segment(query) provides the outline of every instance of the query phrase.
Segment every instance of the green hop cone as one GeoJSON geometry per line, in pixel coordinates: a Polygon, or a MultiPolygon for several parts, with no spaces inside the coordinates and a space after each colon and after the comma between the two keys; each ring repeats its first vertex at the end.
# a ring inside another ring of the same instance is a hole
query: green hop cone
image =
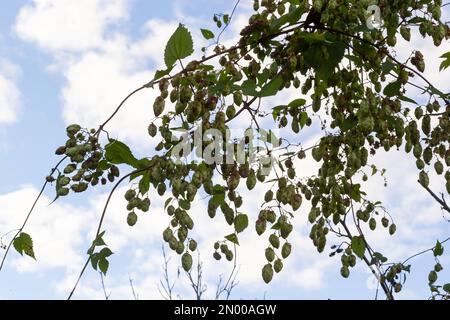
{"type": "Polygon", "coordinates": [[[280,228],[280,234],[282,238],[286,239],[289,235],[292,232],[293,228],[292,224],[288,223],[283,223],[280,228]]]}
{"type": "Polygon", "coordinates": [[[133,199],[136,195],[136,194],[135,190],[130,189],[129,191],[128,189],[124,196],[127,201],[129,201],[133,199]]]}
{"type": "Polygon", "coordinates": [[[396,230],[396,226],[395,224],[391,224],[389,228],[389,234],[391,235],[395,234],[396,230]]]}
{"type": "Polygon", "coordinates": [[[70,135],[74,135],[78,133],[81,129],[81,126],[77,124],[71,124],[73,125],[69,125],[66,129],[67,133],[70,135]]]}
{"type": "Polygon", "coordinates": [[[340,272],[342,277],[347,278],[349,277],[350,272],[348,267],[347,266],[343,266],[342,268],[341,266],[340,272]]]}
{"type": "Polygon", "coordinates": [[[57,192],[57,195],[60,196],[66,196],[68,195],[70,190],[68,189],[70,188],[66,188],[62,187],[63,188],[59,188],[57,192]]]}
{"type": "Polygon", "coordinates": [[[435,170],[438,175],[439,175],[443,174],[444,168],[442,162],[438,161],[434,164],[434,166],[435,170]]]}
{"type": "Polygon", "coordinates": [[[427,187],[429,186],[429,178],[427,174],[423,171],[421,171],[419,175],[419,181],[422,186],[427,187]]]}
{"type": "Polygon", "coordinates": [[[269,247],[267,248],[266,248],[265,252],[265,256],[267,260],[267,261],[272,262],[275,258],[275,253],[273,249],[269,247]]]}
{"type": "Polygon", "coordinates": [[[228,119],[232,119],[235,115],[236,114],[236,110],[234,106],[232,105],[231,105],[227,107],[226,111],[226,115],[228,119]]]}
{"type": "Polygon", "coordinates": [[[128,212],[127,219],[127,224],[132,227],[133,226],[137,223],[137,220],[138,218],[136,214],[137,213],[131,212],[129,214],[128,212]]]}
{"type": "Polygon", "coordinates": [[[443,268],[441,264],[439,263],[437,263],[434,268],[435,272],[439,272],[443,270],[443,268]]]}
{"type": "Polygon", "coordinates": [[[162,114],[163,110],[164,112],[165,104],[165,99],[160,96],[158,96],[155,100],[153,107],[154,115],[157,117],[162,114]]]}
{"type": "Polygon", "coordinates": [[[182,256],[182,265],[183,269],[187,272],[189,272],[191,269],[193,261],[192,256],[188,253],[184,253],[182,256]]]}
{"type": "Polygon", "coordinates": [[[175,250],[177,254],[182,254],[184,252],[185,248],[184,243],[180,241],[179,241],[177,245],[177,248],[175,250]]]}
{"type": "Polygon", "coordinates": [[[373,232],[376,228],[376,220],[373,218],[372,217],[369,221],[369,227],[373,232]]]}
{"type": "Polygon", "coordinates": [[[214,252],[213,254],[213,258],[218,261],[219,260],[221,259],[221,256],[219,252],[214,252]]]}
{"type": "Polygon", "coordinates": [[[197,242],[195,240],[191,239],[189,242],[189,243],[188,247],[190,251],[195,251],[197,248],[197,242]]]}
{"type": "Polygon", "coordinates": [[[163,232],[163,237],[164,241],[169,242],[169,241],[173,236],[173,232],[170,228],[166,228],[163,232]]]}
{"type": "Polygon", "coordinates": [[[432,284],[437,281],[438,275],[437,277],[437,273],[433,270],[432,272],[431,270],[428,276],[428,280],[430,284],[432,284]]]}
{"type": "Polygon", "coordinates": [[[265,202],[269,202],[272,201],[273,197],[273,191],[270,190],[265,193],[265,197],[264,198],[265,202]]]}
{"type": "Polygon", "coordinates": [[[148,133],[151,137],[155,137],[157,133],[157,128],[155,124],[153,123],[151,123],[148,127],[148,133]]]}
{"type": "Polygon", "coordinates": [[[281,252],[281,254],[284,259],[288,257],[291,253],[292,247],[290,243],[286,242],[282,247],[281,252]]]}
{"type": "Polygon", "coordinates": [[[264,233],[266,229],[267,225],[266,221],[258,219],[255,224],[255,229],[258,235],[260,235],[264,233]]]}
{"type": "Polygon", "coordinates": [[[273,247],[278,249],[280,245],[280,241],[278,236],[274,234],[271,234],[269,238],[269,241],[270,243],[273,247]]]}
{"type": "Polygon", "coordinates": [[[381,220],[383,227],[387,228],[389,225],[389,220],[385,217],[384,216],[381,220]]]}
{"type": "Polygon", "coordinates": [[[276,273],[279,273],[283,268],[283,263],[281,259],[277,259],[276,261],[275,259],[274,265],[274,269],[276,273]]]}
{"type": "Polygon", "coordinates": [[[272,265],[268,263],[262,269],[262,277],[265,283],[267,284],[272,280],[273,276],[273,270],[272,265]]]}
{"type": "Polygon", "coordinates": [[[409,42],[411,39],[411,32],[410,28],[403,26],[400,29],[400,33],[403,38],[407,41],[409,42]]]}
{"type": "Polygon", "coordinates": [[[248,189],[248,190],[252,190],[255,187],[256,183],[256,178],[254,170],[250,170],[246,181],[246,185],[248,189]]]}

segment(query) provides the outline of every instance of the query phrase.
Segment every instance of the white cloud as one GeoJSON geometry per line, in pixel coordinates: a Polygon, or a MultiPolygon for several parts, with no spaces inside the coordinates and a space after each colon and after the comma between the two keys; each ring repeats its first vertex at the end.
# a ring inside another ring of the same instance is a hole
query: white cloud
{"type": "MultiPolygon", "coordinates": [[[[19,258],[15,253],[11,252],[9,259],[10,264],[19,272],[33,272],[46,270],[56,268],[66,268],[70,270],[74,268],[81,263],[84,249],[79,247],[83,242],[82,234],[84,229],[88,227],[92,216],[90,211],[83,210],[80,206],[75,207],[58,202],[50,206],[51,198],[42,197],[25,231],[32,236],[34,244],[34,249],[37,262],[28,258],[19,258]]],[[[24,186],[16,191],[5,194],[0,196],[0,229],[2,234],[15,229],[21,225],[34,199],[39,192],[31,186],[24,186]]],[[[3,242],[9,237],[4,237],[3,242]]]]}
{"type": "Polygon", "coordinates": [[[127,17],[126,0],[79,0],[75,1],[67,0],[34,0],[32,4],[25,5],[20,11],[15,24],[14,29],[21,39],[35,43],[44,49],[53,50],[73,50],[75,51],[96,48],[102,43],[105,31],[109,27],[113,24],[127,17]]]}
{"type": "Polygon", "coordinates": [[[20,109],[21,93],[18,87],[17,82],[19,76],[21,72],[20,68],[14,64],[0,57],[0,124],[5,123],[11,123],[16,121],[18,117],[20,109]]]}

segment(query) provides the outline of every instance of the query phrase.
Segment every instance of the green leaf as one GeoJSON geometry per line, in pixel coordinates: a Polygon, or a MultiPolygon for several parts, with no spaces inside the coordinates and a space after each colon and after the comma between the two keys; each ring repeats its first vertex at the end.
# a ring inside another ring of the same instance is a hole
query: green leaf
{"type": "Polygon", "coordinates": [[[256,84],[254,81],[250,80],[245,80],[242,84],[240,88],[242,91],[244,95],[253,96],[257,96],[258,94],[256,90],[256,84]]]}
{"type": "Polygon", "coordinates": [[[143,175],[139,183],[139,190],[142,195],[143,195],[148,192],[148,191],[150,187],[150,175],[149,171],[146,171],[143,175]]]}
{"type": "Polygon", "coordinates": [[[273,31],[278,29],[285,24],[288,23],[292,24],[298,22],[303,12],[303,10],[301,7],[297,7],[297,8],[293,10],[286,14],[281,15],[280,19],[276,19],[271,23],[269,28],[273,31]]]}
{"type": "Polygon", "coordinates": [[[140,164],[139,160],[134,157],[129,147],[125,144],[117,140],[111,139],[110,138],[110,142],[105,146],[106,153],[105,151],[105,158],[110,162],[114,164],[126,164],[130,165],[135,168],[139,168],[140,164]]]}
{"type": "Polygon", "coordinates": [[[362,259],[364,256],[364,255],[366,248],[365,242],[362,236],[354,236],[352,239],[351,243],[351,247],[353,251],[358,257],[362,259]]]}
{"type": "Polygon", "coordinates": [[[309,117],[307,112],[301,112],[299,118],[299,122],[302,129],[306,124],[309,117]]]}
{"type": "Polygon", "coordinates": [[[102,272],[105,276],[109,267],[109,262],[108,260],[104,258],[100,258],[98,261],[98,266],[101,272],[102,272]]]}
{"type": "Polygon", "coordinates": [[[386,60],[382,65],[382,74],[385,75],[389,73],[396,68],[396,64],[395,64],[390,60],[386,60]]]}
{"type": "Polygon", "coordinates": [[[201,29],[201,32],[204,38],[207,40],[213,39],[215,36],[213,32],[207,29],[201,29]]]}
{"type": "Polygon", "coordinates": [[[228,14],[224,14],[223,17],[223,22],[227,25],[229,24],[230,20],[230,15],[228,14]]]}
{"type": "Polygon", "coordinates": [[[401,83],[399,81],[395,81],[389,84],[385,87],[383,92],[385,96],[391,97],[399,95],[401,87],[401,83]]]}
{"type": "Polygon", "coordinates": [[[219,194],[214,194],[212,198],[211,197],[211,202],[217,205],[222,205],[220,204],[224,203],[225,199],[225,193],[217,193],[219,194]]]}
{"type": "Polygon", "coordinates": [[[153,87],[154,83],[159,79],[165,76],[171,74],[169,73],[173,70],[173,66],[169,68],[168,68],[165,70],[157,70],[153,79],[148,83],[144,86],[148,88],[153,87]]]}
{"type": "Polygon", "coordinates": [[[231,242],[235,244],[239,245],[239,243],[237,235],[234,233],[226,236],[225,235],[225,239],[226,239],[231,242]]]}
{"type": "Polygon", "coordinates": [[[273,108],[272,109],[272,115],[274,120],[276,120],[277,119],[281,112],[281,110],[285,109],[287,107],[284,105],[279,105],[281,106],[277,106],[273,108]]]}
{"type": "Polygon", "coordinates": [[[442,245],[439,241],[437,241],[435,246],[433,250],[433,253],[435,257],[440,256],[443,254],[444,250],[443,246],[442,245]]]}
{"type": "Polygon", "coordinates": [[[93,253],[95,254],[91,254],[90,259],[91,264],[94,270],[97,270],[98,262],[100,257],[99,257],[97,253],[93,253]]]}
{"type": "Polygon", "coordinates": [[[108,248],[104,248],[97,254],[102,258],[106,258],[112,255],[114,253],[108,248]]]}
{"type": "Polygon", "coordinates": [[[442,71],[450,67],[450,51],[440,56],[440,58],[445,59],[440,65],[439,71],[442,71]]]}
{"type": "Polygon", "coordinates": [[[105,246],[106,244],[103,239],[103,235],[105,234],[105,231],[102,231],[96,238],[93,242],[93,246],[95,247],[98,246],[105,246]]]}
{"type": "Polygon", "coordinates": [[[260,97],[266,97],[275,95],[280,89],[282,87],[283,81],[282,77],[278,75],[267,84],[263,87],[257,96],[260,97]]]}
{"type": "Polygon", "coordinates": [[[235,218],[234,224],[236,232],[239,233],[243,231],[247,228],[249,223],[248,216],[244,214],[238,214],[235,218]]]}
{"type": "Polygon", "coordinates": [[[32,258],[36,260],[33,249],[33,242],[31,237],[28,233],[21,232],[18,237],[16,237],[13,241],[13,245],[16,251],[22,255],[24,253],[32,258]]]}
{"type": "Polygon", "coordinates": [[[164,60],[167,68],[171,68],[175,63],[178,59],[183,59],[189,56],[194,52],[192,36],[188,30],[184,25],[180,24],[176,30],[172,35],[169,40],[166,46],[164,54],[164,60]]]}
{"type": "Polygon", "coordinates": [[[291,108],[298,108],[304,105],[305,105],[306,101],[305,99],[296,99],[294,100],[288,104],[288,107],[291,108]]]}
{"type": "Polygon", "coordinates": [[[401,101],[412,103],[418,105],[417,102],[410,98],[402,95],[398,97],[401,101]]]}

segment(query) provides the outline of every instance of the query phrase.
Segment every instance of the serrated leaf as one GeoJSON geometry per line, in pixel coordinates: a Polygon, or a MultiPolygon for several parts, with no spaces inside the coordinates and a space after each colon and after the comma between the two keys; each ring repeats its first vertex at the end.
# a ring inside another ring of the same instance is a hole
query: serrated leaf
{"type": "Polygon", "coordinates": [[[215,36],[213,32],[207,29],[200,29],[203,36],[206,40],[209,40],[214,38],[215,36]]]}
{"type": "Polygon", "coordinates": [[[230,15],[228,14],[224,14],[223,17],[223,22],[227,25],[229,24],[230,20],[230,15]]]}
{"type": "Polygon", "coordinates": [[[167,68],[171,68],[175,63],[178,59],[183,59],[189,56],[194,52],[192,36],[188,30],[184,25],[180,24],[176,30],[172,35],[169,40],[166,46],[164,54],[164,60],[167,68]]]}
{"type": "Polygon", "coordinates": [[[236,232],[239,233],[243,231],[247,228],[249,223],[248,216],[244,214],[238,214],[235,218],[234,224],[236,232]]]}
{"type": "Polygon", "coordinates": [[[105,147],[105,158],[110,162],[116,164],[127,164],[137,168],[139,167],[139,160],[134,157],[130,149],[127,145],[122,142],[118,141],[119,140],[110,139],[110,141],[105,147]]]}
{"type": "Polygon", "coordinates": [[[103,258],[100,258],[98,262],[98,266],[101,272],[102,272],[105,276],[109,267],[109,261],[107,259],[103,258]]]}
{"type": "Polygon", "coordinates": [[[450,51],[439,57],[446,60],[441,62],[440,66],[439,71],[442,71],[450,67],[450,51]]]}
{"type": "Polygon", "coordinates": [[[433,250],[433,253],[435,257],[440,256],[443,254],[444,250],[443,246],[442,245],[439,241],[437,241],[435,246],[433,250]]]}
{"type": "Polygon", "coordinates": [[[235,244],[239,245],[239,243],[237,235],[234,233],[226,236],[225,235],[225,239],[226,239],[231,242],[235,244]]]}
{"type": "Polygon", "coordinates": [[[33,242],[31,237],[28,233],[21,232],[18,237],[16,237],[13,241],[13,245],[16,251],[22,255],[24,253],[32,258],[36,260],[34,253],[33,246],[33,242]]]}
{"type": "Polygon", "coordinates": [[[366,247],[364,239],[360,236],[354,236],[351,241],[351,247],[353,251],[358,257],[362,259],[364,256],[364,252],[365,254],[366,247]]]}
{"type": "Polygon", "coordinates": [[[395,81],[393,82],[388,84],[384,89],[383,94],[389,97],[391,97],[399,95],[401,87],[401,83],[399,81],[395,81]]]}

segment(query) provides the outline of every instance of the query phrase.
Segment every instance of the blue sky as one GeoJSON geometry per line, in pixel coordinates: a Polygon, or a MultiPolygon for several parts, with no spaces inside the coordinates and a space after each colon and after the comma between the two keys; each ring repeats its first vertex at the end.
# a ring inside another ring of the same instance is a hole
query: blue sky
{"type": "MultiPolygon", "coordinates": [[[[213,28],[211,18],[214,13],[230,13],[233,2],[222,0],[199,1],[89,0],[15,0],[0,3],[0,143],[0,235],[19,226],[40,187],[43,178],[57,160],[54,149],[63,143],[65,127],[74,121],[87,126],[96,126],[128,92],[148,81],[157,67],[161,66],[164,44],[179,22],[184,23],[192,30],[197,50],[204,44],[199,31],[201,27],[213,28]]],[[[59,299],[66,297],[84,260],[107,189],[101,188],[60,200],[49,207],[54,189],[48,188],[27,228],[35,241],[37,262],[12,252],[0,277],[0,298],[59,299]]],[[[244,236],[248,243],[238,251],[239,284],[233,292],[232,298],[260,299],[264,297],[276,299],[370,299],[376,295],[368,269],[361,263],[346,281],[339,276],[339,258],[331,259],[326,254],[318,255],[309,240],[305,209],[296,220],[293,257],[286,261],[284,271],[266,286],[260,278],[260,268],[263,264],[266,240],[257,238],[251,229],[244,236]]],[[[372,161],[387,169],[388,187],[384,188],[382,179],[373,179],[367,187],[368,193],[381,200],[398,222],[398,233],[392,240],[385,231],[371,235],[376,247],[397,259],[402,259],[419,250],[433,245],[437,239],[448,237],[448,224],[442,218],[439,208],[415,183],[416,173],[414,162],[400,151],[388,155],[380,154],[372,161]]],[[[161,233],[167,223],[162,207],[163,200],[154,199],[151,214],[142,218],[132,230],[126,224],[125,204],[119,191],[112,204],[106,223],[106,240],[114,252],[106,281],[106,288],[114,299],[132,299],[129,274],[141,298],[161,298],[156,286],[162,277],[161,233]]],[[[147,155],[152,146],[145,134],[155,93],[147,91],[129,101],[127,112],[121,112],[111,124],[110,134],[131,144],[139,155],[147,155]]],[[[199,201],[193,206],[199,220],[197,230],[208,289],[206,297],[213,296],[218,276],[227,274],[231,266],[224,261],[216,262],[211,259],[213,242],[225,234],[225,225],[205,218],[205,202],[199,201]]],[[[427,58],[427,75],[442,91],[449,92],[448,72],[438,73],[439,55],[450,50],[448,42],[436,50],[431,42],[414,37],[412,43],[399,42],[397,54],[406,57],[411,50],[420,48],[427,58]]],[[[399,298],[428,298],[427,273],[433,266],[433,256],[426,255],[413,261],[413,273],[399,298]]],[[[88,269],[74,298],[102,299],[103,295],[98,274],[88,269]]],[[[224,39],[227,44],[232,44],[247,18],[251,1],[243,1],[224,39]]],[[[257,192],[245,197],[244,209],[255,216],[264,188],[259,186],[257,192]]],[[[185,298],[193,298],[187,283],[182,276],[174,290],[185,298]]],[[[443,281],[450,282],[448,254],[442,261],[445,269],[441,274],[443,281]]],[[[293,93],[284,93],[281,97],[266,100],[268,106],[292,97],[293,93]]],[[[170,272],[175,277],[178,257],[172,256],[170,272]]],[[[304,170],[314,172],[316,164],[307,161],[304,170]]],[[[441,180],[432,183],[434,190],[444,190],[441,180]]],[[[419,102],[426,98],[416,91],[409,91],[419,102]]],[[[316,136],[312,134],[304,137],[305,143],[313,142],[316,136]]],[[[246,127],[249,119],[243,119],[236,127],[246,127]]],[[[447,8],[444,16],[450,16],[447,8]]]]}

